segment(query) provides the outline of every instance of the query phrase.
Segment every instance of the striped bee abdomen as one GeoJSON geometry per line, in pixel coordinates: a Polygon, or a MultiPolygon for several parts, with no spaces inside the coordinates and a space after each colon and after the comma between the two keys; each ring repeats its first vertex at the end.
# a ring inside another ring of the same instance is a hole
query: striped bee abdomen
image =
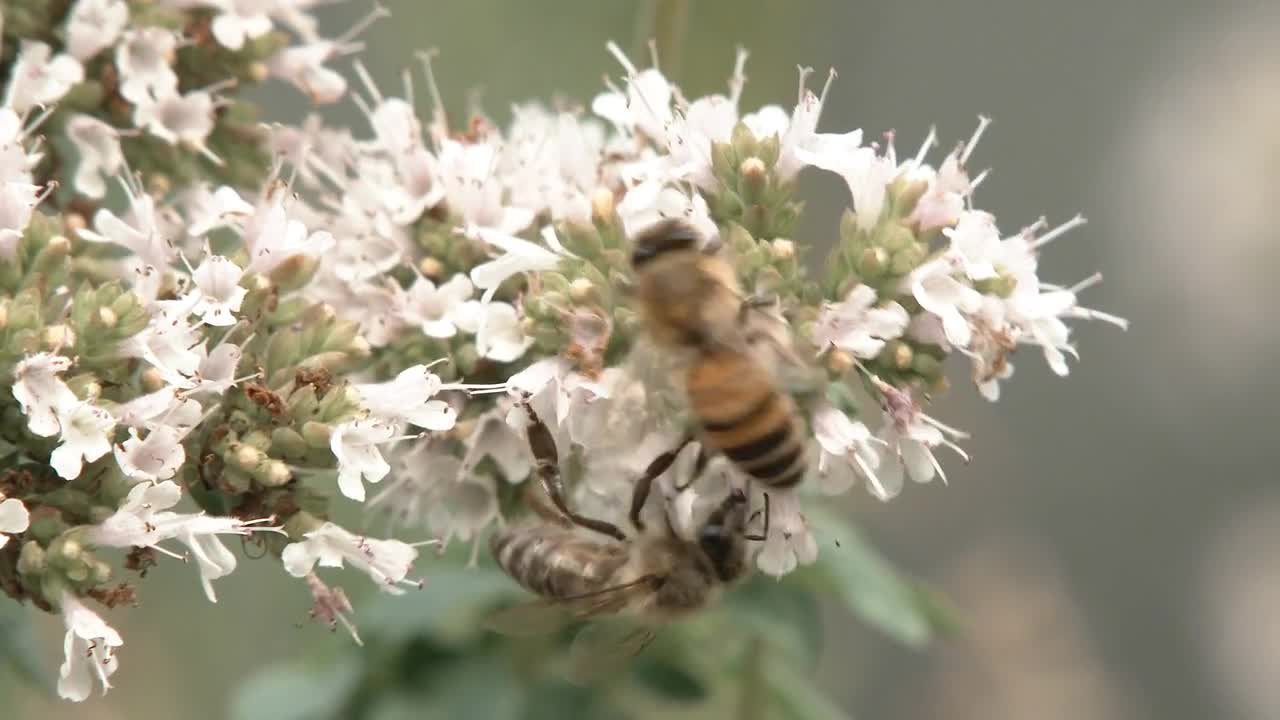
{"type": "Polygon", "coordinates": [[[626,550],[623,544],[590,540],[572,530],[551,526],[528,526],[500,529],[490,537],[490,547],[493,557],[504,571],[529,591],[550,599],[562,599],[581,595],[606,587],[626,558],[626,550]]]}
{"type": "Polygon", "coordinates": [[[804,448],[804,427],[792,397],[779,391],[772,376],[765,368],[746,354],[717,350],[705,353],[690,367],[687,378],[687,390],[693,412],[699,420],[707,444],[720,451],[746,473],[764,485],[780,489],[796,486],[803,478],[807,469],[804,448]]]}

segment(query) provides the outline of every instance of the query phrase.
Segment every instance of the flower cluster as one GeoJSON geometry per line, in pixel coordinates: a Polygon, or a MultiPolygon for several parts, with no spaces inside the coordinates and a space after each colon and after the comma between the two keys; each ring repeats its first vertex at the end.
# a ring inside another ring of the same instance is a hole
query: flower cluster
{"type": "MultiPolygon", "coordinates": [[[[9,389],[0,396],[0,591],[66,618],[67,638],[59,690],[75,701],[108,684],[124,639],[84,602],[89,597],[109,607],[133,599],[105,551],[127,549],[124,570],[143,572],[162,555],[194,559],[207,597],[238,562],[220,538],[234,534],[258,543],[314,594],[316,616],[351,628],[346,594],[321,582],[315,567],[355,566],[389,593],[411,584],[417,545],[356,535],[329,520],[328,501],[335,494],[364,503],[368,485],[386,481],[367,503],[403,527],[423,527],[433,542],[479,542],[489,527],[521,511],[518,491],[533,469],[520,400],[527,399],[556,439],[572,499],[581,513],[622,522],[635,476],[683,436],[692,421],[669,361],[652,347],[630,299],[629,238],[664,218],[681,217],[703,233],[707,251],[727,254],[747,294],[775,297],[782,344],[795,349],[796,396],[805,408],[813,473],[796,492],[771,493],[769,533],[754,558],[761,572],[779,576],[814,560],[819,550],[803,510],[809,493],[839,494],[861,482],[881,500],[944,473],[934,453],[966,436],[925,413],[930,396],[945,389],[944,363],[953,350],[970,359],[979,392],[995,401],[1018,344],[1039,345],[1054,372],[1066,375],[1070,318],[1124,321],[1077,305],[1077,294],[1097,278],[1067,288],[1039,280],[1038,252],[1083,219],[1050,228],[1041,220],[1008,237],[971,197],[984,176],[970,177],[967,164],[986,123],[933,167],[931,134],[914,157],[899,159],[891,136],[865,144],[862,132],[818,132],[828,85],[815,95],[802,77],[795,107],[739,108],[747,54],[739,52],[726,93],[689,100],[657,68],[639,69],[611,44],[624,75],[583,109],[519,105],[505,131],[478,111],[453,126],[435,88],[430,55],[421,57],[434,112],[420,121],[408,80],[401,98],[384,94],[356,61],[367,130],[332,129],[314,115],[297,125],[254,126],[234,95],[236,84],[280,77],[323,104],[345,95],[345,80],[324,64],[359,48],[354,36],[386,11],[378,7],[343,38],[320,39],[307,0],[266,2],[77,0],[58,18],[32,8],[3,33],[21,41],[8,69],[0,120],[0,374],[9,389]],[[852,201],[819,277],[807,272],[808,246],[796,238],[796,178],[807,167],[839,175],[852,201]],[[27,40],[56,26],[62,46],[27,40]]],[[[671,503],[676,527],[688,529],[742,479],[719,458],[691,490],[676,492],[693,469],[686,457],[660,478],[659,501],[671,503]]]]}

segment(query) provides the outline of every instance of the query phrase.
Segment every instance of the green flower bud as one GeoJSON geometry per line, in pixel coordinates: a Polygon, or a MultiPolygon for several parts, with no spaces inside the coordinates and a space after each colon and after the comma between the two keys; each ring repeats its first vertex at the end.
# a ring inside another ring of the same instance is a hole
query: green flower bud
{"type": "Polygon", "coordinates": [[[745,204],[750,205],[760,204],[768,183],[768,169],[763,161],[759,157],[751,156],[743,160],[738,169],[740,181],[739,186],[741,195],[745,204]]]}
{"type": "Polygon", "coordinates": [[[299,457],[307,451],[307,444],[302,435],[291,427],[276,427],[271,434],[271,448],[285,457],[299,457]]]}
{"type": "Polygon", "coordinates": [[[326,423],[314,421],[307,421],[302,425],[301,434],[308,446],[314,448],[329,448],[332,427],[326,423]]]}
{"type": "Polygon", "coordinates": [[[731,143],[735,152],[738,157],[743,158],[758,155],[759,151],[758,142],[754,135],[745,123],[739,122],[734,128],[731,134],[731,143]]]}
{"type": "Polygon", "coordinates": [[[770,244],[770,250],[772,257],[776,260],[784,262],[794,260],[796,255],[796,250],[794,242],[790,240],[782,238],[776,238],[770,244]]]}
{"type": "Polygon", "coordinates": [[[266,459],[264,453],[260,450],[252,446],[243,444],[237,444],[231,448],[226,458],[227,462],[232,465],[246,471],[251,471],[266,459]]]}
{"type": "Polygon", "coordinates": [[[269,280],[282,292],[288,292],[302,288],[312,279],[319,266],[319,258],[302,254],[297,254],[287,258],[276,266],[268,275],[269,280]]]}
{"type": "Polygon", "coordinates": [[[780,155],[781,140],[776,133],[761,140],[759,146],[759,152],[758,156],[768,169],[774,168],[780,155]]]}
{"type": "Polygon", "coordinates": [[[606,187],[601,186],[594,188],[590,194],[590,201],[593,220],[598,223],[612,223],[616,212],[616,201],[613,191],[606,187]]]}
{"type": "Polygon", "coordinates": [[[896,217],[905,218],[911,215],[922,196],[927,192],[929,185],[924,179],[910,182],[903,181],[893,189],[891,189],[893,206],[896,217]]]}
{"type": "Polygon", "coordinates": [[[446,270],[444,264],[436,258],[431,256],[426,256],[418,264],[418,271],[425,277],[434,281],[442,279],[446,270]]]}
{"type": "Polygon", "coordinates": [[[93,582],[96,584],[104,584],[110,581],[112,577],[112,569],[110,564],[100,559],[95,558],[89,563],[89,567],[93,582]]]}
{"type": "Polygon", "coordinates": [[[914,357],[911,363],[911,369],[921,376],[931,380],[935,380],[940,377],[943,371],[942,363],[938,359],[931,355],[923,352],[917,352],[914,357]]]}
{"type": "Polygon", "coordinates": [[[41,576],[47,569],[47,555],[45,550],[40,544],[33,540],[29,540],[23,544],[18,557],[17,568],[18,573],[25,577],[41,576]]]}
{"type": "Polygon", "coordinates": [[[59,324],[46,327],[43,332],[41,338],[42,345],[48,350],[55,351],[65,348],[71,347],[75,345],[76,335],[72,329],[66,324],[59,324]]]}
{"type": "Polygon", "coordinates": [[[595,285],[592,280],[586,277],[579,277],[574,279],[570,285],[569,292],[569,297],[577,304],[595,302],[599,300],[595,285]]]}
{"type": "Polygon", "coordinates": [[[914,358],[914,351],[908,343],[896,340],[887,344],[881,355],[893,367],[899,370],[904,370],[910,367],[914,358]]]}
{"type": "Polygon", "coordinates": [[[879,226],[874,243],[892,252],[895,252],[911,246],[915,241],[915,237],[911,230],[897,222],[889,222],[879,226]]]}
{"type": "Polygon", "coordinates": [[[869,279],[876,279],[882,276],[888,268],[890,260],[890,253],[882,247],[866,247],[857,260],[856,267],[857,271],[861,277],[869,279]]]}
{"type": "Polygon", "coordinates": [[[921,243],[913,243],[908,246],[894,253],[889,268],[894,275],[906,275],[923,263],[927,256],[927,247],[921,243]]]}
{"type": "Polygon", "coordinates": [[[735,155],[731,144],[722,142],[713,142],[711,146],[711,157],[713,174],[724,181],[731,177],[736,168],[735,155]]]}
{"type": "Polygon", "coordinates": [[[307,383],[294,389],[290,394],[286,402],[290,415],[295,418],[308,418],[319,413],[319,401],[316,394],[316,387],[307,383]]]}

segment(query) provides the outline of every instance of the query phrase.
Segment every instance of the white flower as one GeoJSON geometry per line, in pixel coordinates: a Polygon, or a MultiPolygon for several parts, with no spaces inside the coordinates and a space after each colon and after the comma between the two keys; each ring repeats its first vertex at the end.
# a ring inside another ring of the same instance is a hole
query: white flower
{"type": "Polygon", "coordinates": [[[316,104],[327,104],[335,102],[346,92],[347,86],[345,78],[335,70],[325,67],[324,63],[344,53],[344,47],[326,39],[314,42],[283,49],[271,57],[268,66],[272,74],[296,86],[316,104]]]}
{"type": "Polygon", "coordinates": [[[209,4],[221,11],[212,21],[211,30],[214,37],[223,47],[232,50],[240,50],[246,41],[260,37],[270,32],[273,26],[270,13],[277,3],[273,0],[266,2],[259,0],[209,0],[209,4]]]}
{"type": "Polygon", "coordinates": [[[0,494],[0,548],[4,547],[10,539],[10,535],[25,532],[29,526],[29,513],[22,501],[16,498],[4,498],[3,494],[0,494]]]}
{"type": "Polygon", "coordinates": [[[61,443],[51,454],[49,464],[63,479],[72,480],[79,476],[84,462],[93,462],[112,451],[111,440],[116,423],[115,419],[107,410],[94,406],[90,401],[78,401],[63,406],[57,409],[61,443]]]}
{"type": "Polygon", "coordinates": [[[601,181],[601,162],[605,142],[603,126],[569,112],[552,113],[539,104],[529,103],[513,107],[513,118],[500,158],[500,173],[510,192],[510,200],[513,205],[549,215],[554,222],[567,220],[585,225],[591,223],[591,205],[588,195],[601,181]]]}
{"type": "Polygon", "coordinates": [[[83,68],[79,61],[69,55],[61,54],[51,57],[53,51],[46,43],[30,40],[22,40],[17,58],[13,65],[9,79],[4,104],[20,116],[39,106],[53,104],[62,98],[70,88],[83,80],[83,68]]]}
{"type": "Polygon", "coordinates": [[[969,345],[973,333],[966,315],[978,311],[982,304],[982,294],[953,277],[955,270],[952,260],[946,257],[940,257],[925,263],[915,269],[904,279],[904,283],[924,310],[938,317],[942,324],[947,339],[952,345],[963,348],[969,345]]]}
{"type": "Polygon", "coordinates": [[[208,352],[203,344],[197,349],[203,357],[193,378],[196,386],[189,392],[196,393],[206,392],[216,395],[221,395],[238,382],[247,378],[236,378],[235,373],[243,356],[242,349],[229,343],[223,342],[208,352]]]}
{"type": "Polygon", "coordinates": [[[933,448],[943,446],[950,448],[967,461],[968,457],[948,436],[959,438],[968,437],[965,433],[948,426],[923,413],[919,405],[909,394],[873,377],[872,381],[881,394],[885,412],[885,422],[877,435],[883,446],[879,447],[880,461],[877,470],[880,485],[872,491],[880,500],[887,500],[896,496],[902,489],[904,472],[918,483],[929,483],[936,475],[946,480],[945,474],[933,453],[933,448]]]}
{"type": "Polygon", "coordinates": [[[217,602],[211,582],[234,571],[237,564],[235,557],[216,536],[225,534],[247,536],[255,532],[279,532],[280,528],[260,526],[266,520],[246,521],[231,517],[214,517],[202,513],[188,514],[169,511],[181,498],[181,488],[172,481],[144,482],[135,485],[117,511],[87,531],[86,538],[90,544],[101,547],[151,547],[170,555],[174,554],[158,546],[160,542],[173,539],[185,545],[197,561],[203,588],[210,602],[217,602]]]}
{"type": "Polygon", "coordinates": [[[860,284],[849,291],[842,303],[825,305],[818,318],[814,340],[821,353],[833,346],[864,359],[873,358],[882,350],[886,342],[902,336],[910,320],[908,313],[899,303],[891,301],[883,307],[875,307],[876,291],[867,285],[860,284]]]}
{"type": "Polygon", "coordinates": [[[93,687],[95,676],[104,694],[110,688],[109,677],[118,669],[118,661],[114,653],[123,643],[121,636],[98,615],[83,604],[79,599],[69,592],[63,592],[60,602],[64,623],[67,629],[64,641],[64,660],[59,671],[58,692],[62,698],[78,702],[87,699],[93,687]]]}
{"type": "Polygon", "coordinates": [[[28,429],[33,433],[45,438],[58,434],[60,427],[56,413],[57,409],[78,401],[73,392],[57,375],[71,368],[72,361],[68,358],[50,353],[42,352],[20,361],[14,369],[12,394],[28,418],[28,429]]]}
{"type": "Polygon", "coordinates": [[[237,221],[253,214],[254,206],[247,202],[230,186],[221,186],[211,193],[205,184],[195,184],[184,198],[184,202],[188,224],[188,234],[192,237],[200,237],[218,228],[234,225],[237,221]]]}
{"type": "Polygon", "coordinates": [[[296,578],[310,574],[317,563],[322,567],[342,567],[346,563],[367,574],[383,591],[394,594],[403,592],[399,585],[419,587],[419,583],[405,579],[419,553],[414,547],[400,541],[374,539],[354,534],[332,523],[325,523],[317,529],[304,534],[305,540],[287,545],[281,556],[285,569],[296,578]]]}
{"type": "Polygon", "coordinates": [[[671,218],[684,218],[699,231],[704,243],[713,243],[719,238],[719,229],[711,218],[705,201],[698,192],[691,195],[668,185],[661,181],[650,180],[630,187],[615,209],[622,223],[624,233],[629,237],[634,237],[653,225],[671,218]]]}
{"type": "Polygon", "coordinates": [[[507,279],[519,273],[552,270],[557,268],[562,258],[574,256],[561,246],[553,229],[549,226],[543,228],[541,234],[549,249],[519,238],[488,228],[469,226],[464,230],[467,237],[484,243],[503,252],[498,258],[479,264],[471,270],[470,277],[476,286],[485,292],[482,302],[488,302],[501,284],[507,279]]]}
{"type": "Polygon", "coordinates": [[[432,431],[445,431],[453,427],[456,421],[456,412],[447,402],[430,399],[441,390],[458,386],[443,384],[438,376],[430,372],[427,365],[416,365],[401,371],[394,380],[380,383],[356,384],[352,386],[360,397],[363,405],[374,416],[388,423],[406,422],[432,431]]]}
{"type": "Polygon", "coordinates": [[[862,422],[851,420],[847,415],[828,403],[822,402],[812,412],[812,421],[815,437],[820,448],[818,466],[819,489],[830,495],[842,494],[855,483],[858,474],[867,479],[869,491],[878,496],[884,496],[884,491],[875,472],[879,464],[879,457],[875,443],[868,428],[862,422]]]}
{"type": "Polygon", "coordinates": [[[126,31],[116,51],[115,63],[120,79],[119,93],[127,100],[136,105],[152,102],[156,99],[177,94],[178,79],[171,66],[174,61],[178,38],[172,31],[158,27],[148,27],[138,30],[126,31]]]}
{"type": "Polygon", "coordinates": [[[242,236],[250,257],[250,262],[245,272],[270,273],[277,265],[295,255],[318,257],[327,252],[334,244],[333,236],[327,231],[317,231],[308,235],[306,226],[300,220],[290,217],[283,203],[284,192],[277,191],[267,197],[265,205],[260,207],[247,223],[242,236]]]}
{"type": "Polygon", "coordinates": [[[607,45],[609,51],[623,66],[627,74],[625,92],[615,91],[600,94],[592,101],[592,111],[611,122],[625,133],[640,133],[661,146],[667,146],[667,130],[673,119],[671,104],[674,94],[672,85],[656,67],[639,72],[614,42],[607,45]]]}
{"type": "Polygon", "coordinates": [[[187,432],[167,425],[154,425],[145,438],[140,438],[137,429],[129,427],[129,439],[114,448],[114,453],[117,463],[124,474],[135,481],[152,481],[168,479],[174,476],[185,460],[185,450],[180,442],[187,432]]]}
{"type": "Polygon", "coordinates": [[[178,388],[166,387],[158,391],[137,397],[116,407],[115,412],[120,424],[139,429],[146,429],[150,423],[163,419],[163,424],[182,430],[186,430],[195,426],[200,421],[202,410],[200,404],[195,400],[179,395],[178,388]]]}
{"type": "Polygon", "coordinates": [[[0,187],[0,260],[12,261],[16,255],[18,245],[32,217],[35,205],[40,200],[39,187],[35,185],[13,182],[5,182],[0,187]]]}
{"type": "Polygon", "coordinates": [[[329,446],[337,461],[337,478],[339,489],[346,497],[362,502],[366,499],[363,481],[376,483],[385,477],[390,470],[390,466],[383,458],[377,445],[391,441],[396,430],[393,426],[372,418],[344,422],[333,429],[329,446]]]}
{"type": "Polygon", "coordinates": [[[65,29],[67,50],[72,56],[81,61],[87,61],[103,50],[114,45],[129,20],[128,4],[123,0],[77,0],[67,17],[65,29]]]}
{"type": "MultiPolygon", "coordinates": [[[[530,395],[531,404],[542,420],[556,430],[575,414],[583,414],[585,405],[610,395],[609,378],[595,380],[574,371],[571,362],[559,355],[537,361],[508,379],[506,385],[508,392],[530,395]]],[[[526,414],[516,407],[508,421],[518,418],[517,427],[523,430],[526,414]]]]}
{"type": "Polygon", "coordinates": [[[175,93],[167,94],[154,99],[140,101],[135,105],[134,124],[171,145],[181,144],[198,152],[217,165],[223,164],[222,160],[207,147],[206,140],[214,128],[216,104],[211,92],[196,90],[183,95],[175,93]]]}
{"type": "Polygon", "coordinates": [[[447,206],[460,217],[462,225],[472,225],[507,235],[522,231],[534,220],[533,210],[503,204],[503,185],[494,177],[497,161],[495,146],[487,142],[465,143],[445,138],[441,143],[438,158],[439,179],[447,206]]]}
{"type": "Polygon", "coordinates": [[[234,314],[239,312],[242,303],[247,294],[247,290],[238,284],[244,272],[240,267],[226,257],[211,254],[192,273],[194,288],[190,294],[194,297],[191,313],[200,317],[206,324],[214,326],[227,326],[234,325],[236,321],[234,314]]]}
{"type": "Polygon", "coordinates": [[[68,139],[75,145],[79,159],[74,181],[78,192],[92,199],[102,199],[107,191],[104,176],[114,176],[123,166],[124,159],[119,140],[119,130],[89,115],[75,114],[68,119],[66,127],[68,139]]]}
{"type": "Polygon", "coordinates": [[[456,334],[455,313],[474,294],[474,286],[466,275],[458,274],[440,286],[425,277],[419,276],[404,295],[404,306],[401,315],[405,322],[418,326],[428,337],[447,338],[456,334]]]}
{"type": "Polygon", "coordinates": [[[944,228],[941,232],[949,238],[950,242],[947,252],[952,255],[959,266],[970,280],[979,281],[998,277],[993,263],[1001,256],[1001,240],[993,215],[983,211],[967,211],[960,214],[957,224],[953,227],[944,228]]]}
{"type": "Polygon", "coordinates": [[[769,493],[770,503],[770,526],[769,533],[756,557],[756,564],[760,571],[771,576],[780,577],[791,572],[798,566],[813,563],[817,556],[817,544],[802,512],[798,495],[789,491],[774,491],[769,493]]]}
{"type": "Polygon", "coordinates": [[[844,146],[856,146],[861,140],[861,133],[857,131],[846,135],[834,137],[830,142],[799,153],[799,157],[809,164],[841,175],[850,190],[857,225],[860,229],[869,230],[877,224],[884,209],[887,195],[887,186],[897,174],[897,168],[891,159],[879,154],[873,147],[858,147],[854,149],[844,146]]]}
{"type": "Polygon", "coordinates": [[[525,336],[517,311],[511,304],[503,302],[490,302],[468,301],[457,308],[453,318],[459,328],[476,335],[476,350],[481,357],[501,362],[511,362],[519,358],[532,345],[533,339],[525,336]]]}
{"type": "Polygon", "coordinates": [[[201,337],[197,327],[186,320],[194,304],[190,298],[182,298],[163,305],[144,329],[121,344],[121,352],[127,356],[141,358],[160,371],[165,381],[169,384],[188,389],[194,387],[193,377],[200,367],[201,355],[196,349],[201,343],[201,337]]]}
{"type": "Polygon", "coordinates": [[[131,250],[142,264],[158,268],[166,268],[177,258],[177,252],[170,241],[164,236],[158,223],[155,201],[151,196],[134,187],[127,176],[119,179],[129,201],[129,211],[123,219],[103,207],[94,214],[94,231],[82,228],[78,232],[80,237],[91,242],[114,243],[131,250]]]}

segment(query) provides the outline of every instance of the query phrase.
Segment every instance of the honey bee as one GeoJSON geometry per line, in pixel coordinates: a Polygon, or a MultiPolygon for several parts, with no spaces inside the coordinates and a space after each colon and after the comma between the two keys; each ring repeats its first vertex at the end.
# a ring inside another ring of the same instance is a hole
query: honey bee
{"type": "MultiPolygon", "coordinates": [[[[772,357],[795,361],[784,333],[770,332],[768,322],[781,327],[780,318],[766,318],[766,325],[750,322],[765,303],[757,298],[743,298],[732,265],[721,255],[700,250],[698,231],[682,220],[666,220],[639,234],[633,241],[632,263],[636,276],[634,293],[650,336],[660,347],[685,352],[691,358],[685,369],[684,386],[698,429],[697,437],[705,448],[725,455],[738,469],[768,488],[784,489],[796,486],[806,476],[805,426],[794,398],[779,387],[776,362],[769,362],[763,348],[780,351],[772,357]]],[[[666,470],[682,447],[696,438],[689,436],[673,451],[657,458],[636,485],[636,499],[648,494],[648,484],[666,470]]],[[[632,522],[638,524],[640,503],[632,502],[632,522]]]]}
{"type": "Polygon", "coordinates": [[[768,498],[765,494],[764,531],[757,535],[747,531],[759,512],[748,516],[748,496],[736,488],[698,525],[693,539],[682,537],[667,513],[666,532],[628,536],[610,522],[583,517],[567,509],[560,480],[555,445],[549,432],[526,402],[524,406],[530,418],[529,443],[536,459],[535,471],[555,508],[533,506],[540,518],[498,530],[490,537],[490,550],[497,564],[521,586],[538,596],[538,600],[497,611],[488,617],[489,628],[512,635],[540,633],[563,626],[565,619],[594,621],[575,637],[571,650],[571,678],[581,681],[608,671],[646,648],[663,626],[712,605],[723,589],[749,575],[748,541],[763,541],[768,532],[768,498]]]}

